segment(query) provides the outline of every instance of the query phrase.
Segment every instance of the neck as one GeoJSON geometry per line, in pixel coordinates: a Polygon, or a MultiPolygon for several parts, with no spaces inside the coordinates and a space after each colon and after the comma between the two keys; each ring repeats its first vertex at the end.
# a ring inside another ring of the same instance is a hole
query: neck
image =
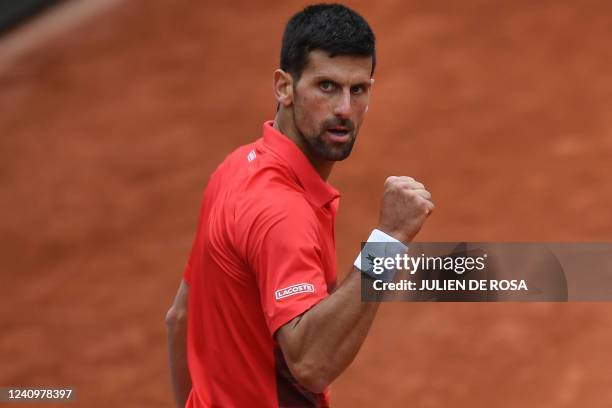
{"type": "Polygon", "coordinates": [[[334,162],[320,158],[314,154],[295,125],[293,118],[287,110],[281,108],[277,113],[274,122],[273,127],[294,142],[299,149],[303,152],[322,179],[326,181],[329,177],[333,168],[334,162]]]}

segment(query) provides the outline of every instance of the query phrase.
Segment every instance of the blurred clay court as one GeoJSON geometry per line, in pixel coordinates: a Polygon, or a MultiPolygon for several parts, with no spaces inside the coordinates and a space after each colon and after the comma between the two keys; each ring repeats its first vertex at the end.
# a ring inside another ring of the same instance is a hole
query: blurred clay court
{"type": "MultiPolygon", "coordinates": [[[[202,192],[209,175],[231,150],[260,136],[262,122],[273,117],[272,71],[277,67],[283,25],[305,2],[250,1],[75,0],[60,2],[0,34],[0,131],[1,227],[0,386],[68,386],[76,389],[78,407],[172,407],[163,318],[178,286],[194,234],[202,192]]],[[[611,241],[612,228],[612,4],[608,1],[408,1],[346,2],[366,17],[377,35],[379,64],[369,113],[351,158],[337,166],[330,181],[343,193],[337,222],[338,270],[343,277],[376,222],[383,182],[387,175],[410,175],[425,182],[438,208],[418,237],[422,241],[611,241]]],[[[612,407],[610,348],[612,337],[612,305],[604,303],[443,304],[384,303],[364,347],[350,368],[331,386],[334,407],[612,407]]]]}

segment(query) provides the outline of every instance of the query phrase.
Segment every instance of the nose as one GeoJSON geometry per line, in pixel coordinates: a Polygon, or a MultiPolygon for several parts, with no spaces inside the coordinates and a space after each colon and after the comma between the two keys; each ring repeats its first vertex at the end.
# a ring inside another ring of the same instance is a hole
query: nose
{"type": "Polygon", "coordinates": [[[342,93],[338,97],[338,99],[335,106],[334,113],[337,117],[344,119],[350,118],[351,110],[351,95],[349,89],[344,89],[342,93]]]}

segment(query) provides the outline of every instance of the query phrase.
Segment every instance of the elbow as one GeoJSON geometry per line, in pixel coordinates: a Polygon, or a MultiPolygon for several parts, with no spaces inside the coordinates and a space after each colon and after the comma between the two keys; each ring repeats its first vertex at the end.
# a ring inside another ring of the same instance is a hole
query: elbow
{"type": "Polygon", "coordinates": [[[323,392],[330,385],[333,378],[328,367],[323,364],[317,364],[313,362],[304,361],[295,364],[290,369],[296,381],[303,387],[309,391],[318,394],[323,392]]]}
{"type": "Polygon", "coordinates": [[[173,306],[168,311],[166,314],[165,319],[166,326],[170,329],[186,325],[187,321],[187,312],[185,309],[177,308],[173,306]]]}

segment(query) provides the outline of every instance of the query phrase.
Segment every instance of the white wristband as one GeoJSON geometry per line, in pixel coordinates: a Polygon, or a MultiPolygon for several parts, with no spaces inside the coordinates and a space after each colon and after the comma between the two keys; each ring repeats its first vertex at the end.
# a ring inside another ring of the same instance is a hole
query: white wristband
{"type": "Polygon", "coordinates": [[[392,281],[395,274],[395,270],[384,270],[378,267],[379,271],[374,270],[373,258],[393,258],[397,255],[403,256],[406,252],[408,247],[400,241],[375,228],[371,233],[367,241],[362,248],[353,265],[365,274],[375,279],[379,279],[388,282],[392,281]],[[362,264],[362,253],[368,258],[362,264]]]}

